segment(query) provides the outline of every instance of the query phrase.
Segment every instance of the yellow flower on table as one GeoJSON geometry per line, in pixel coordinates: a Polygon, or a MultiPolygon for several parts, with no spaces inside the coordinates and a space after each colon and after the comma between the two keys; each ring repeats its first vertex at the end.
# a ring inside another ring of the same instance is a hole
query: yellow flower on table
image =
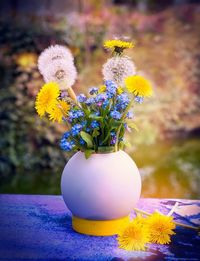
{"type": "Polygon", "coordinates": [[[52,107],[52,108],[49,112],[49,119],[54,122],[55,121],[61,122],[63,117],[67,115],[69,110],[70,110],[70,105],[66,102],[62,100],[60,101],[52,107]]]}
{"type": "Polygon", "coordinates": [[[37,95],[35,105],[36,110],[39,115],[40,116],[44,116],[45,112],[49,112],[57,103],[57,98],[59,97],[60,93],[59,87],[57,83],[53,82],[49,82],[49,83],[44,84],[37,95]]]}
{"type": "Polygon", "coordinates": [[[148,229],[145,228],[147,227],[143,225],[143,223],[137,221],[139,221],[137,218],[132,221],[124,228],[122,230],[119,234],[117,240],[118,240],[119,248],[121,248],[130,251],[136,251],[145,250],[146,248],[146,243],[150,242],[149,241],[149,236],[148,229]]]}
{"type": "Polygon", "coordinates": [[[105,48],[113,50],[113,51],[117,49],[121,49],[123,52],[123,49],[127,49],[132,48],[134,47],[133,43],[128,41],[124,41],[117,39],[113,39],[115,40],[108,40],[104,42],[104,46],[105,48]]]}
{"type": "Polygon", "coordinates": [[[171,241],[170,236],[176,233],[172,230],[174,230],[176,226],[173,220],[173,217],[169,216],[166,216],[156,212],[154,213],[146,219],[146,224],[148,228],[150,235],[150,242],[152,243],[165,244],[169,244],[171,241]]]}
{"type": "Polygon", "coordinates": [[[149,81],[143,77],[139,75],[133,75],[135,76],[130,76],[125,79],[125,85],[127,89],[130,93],[132,93],[137,96],[146,97],[148,97],[152,95],[153,93],[152,87],[150,81],[149,81]]]}

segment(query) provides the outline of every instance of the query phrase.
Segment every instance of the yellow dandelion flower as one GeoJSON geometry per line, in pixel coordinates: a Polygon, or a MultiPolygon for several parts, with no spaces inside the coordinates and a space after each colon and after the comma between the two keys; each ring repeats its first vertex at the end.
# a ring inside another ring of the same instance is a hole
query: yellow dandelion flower
{"type": "Polygon", "coordinates": [[[70,110],[70,105],[64,101],[62,100],[60,101],[52,107],[50,111],[49,112],[49,119],[54,122],[54,121],[61,122],[63,117],[67,115],[69,110],[70,110]]]}
{"type": "Polygon", "coordinates": [[[130,93],[132,93],[137,96],[148,97],[152,95],[153,93],[152,87],[150,81],[149,81],[143,77],[139,75],[134,75],[136,76],[130,76],[125,79],[125,85],[127,89],[130,93]]]}
{"type": "Polygon", "coordinates": [[[100,93],[105,92],[106,88],[106,86],[105,85],[101,85],[99,88],[98,93],[100,93]]]}
{"type": "Polygon", "coordinates": [[[30,67],[32,67],[36,65],[37,61],[37,55],[35,53],[31,53],[25,52],[20,54],[16,57],[16,61],[17,65],[18,65],[25,68],[30,67]]]}
{"type": "Polygon", "coordinates": [[[137,221],[134,220],[128,224],[119,234],[117,240],[118,240],[119,248],[121,248],[130,251],[136,251],[145,250],[146,248],[146,243],[150,242],[149,241],[149,236],[148,231],[146,228],[146,226],[144,226],[136,220],[137,221]]]}
{"type": "Polygon", "coordinates": [[[122,87],[119,86],[117,89],[117,94],[119,94],[119,95],[123,93],[123,91],[122,87]]]}
{"type": "Polygon", "coordinates": [[[59,103],[60,108],[61,108],[64,113],[64,114],[68,114],[68,113],[70,109],[70,104],[64,101],[65,100],[60,100],[59,103]]]}
{"type": "Polygon", "coordinates": [[[165,244],[169,244],[171,241],[170,236],[176,233],[173,230],[176,226],[173,220],[173,217],[169,216],[167,216],[154,212],[156,213],[154,213],[146,219],[146,223],[149,230],[150,236],[150,242],[154,243],[165,244]]]}
{"type": "Polygon", "coordinates": [[[54,107],[57,102],[57,99],[60,93],[59,87],[57,83],[51,82],[44,84],[37,95],[35,105],[36,110],[39,115],[42,116],[46,113],[44,112],[48,112],[50,111],[52,107],[54,107]]]}
{"type": "Polygon", "coordinates": [[[108,40],[104,42],[104,47],[107,49],[109,49],[118,53],[120,53],[125,49],[133,48],[134,46],[132,42],[125,41],[114,39],[116,40],[108,40]]]}

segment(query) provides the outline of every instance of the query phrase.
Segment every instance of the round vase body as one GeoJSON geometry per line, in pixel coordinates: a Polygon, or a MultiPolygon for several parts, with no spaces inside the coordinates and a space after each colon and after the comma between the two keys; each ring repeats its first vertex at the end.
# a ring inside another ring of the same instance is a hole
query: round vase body
{"type": "Polygon", "coordinates": [[[130,156],[123,151],[117,151],[117,152],[102,154],[92,154],[89,159],[85,159],[84,153],[78,152],[70,159],[66,165],[62,174],[61,185],[61,189],[64,201],[69,209],[75,217],[88,220],[102,220],[100,221],[119,219],[128,216],[133,208],[134,208],[139,199],[141,191],[141,178],[137,166],[130,156]]]}

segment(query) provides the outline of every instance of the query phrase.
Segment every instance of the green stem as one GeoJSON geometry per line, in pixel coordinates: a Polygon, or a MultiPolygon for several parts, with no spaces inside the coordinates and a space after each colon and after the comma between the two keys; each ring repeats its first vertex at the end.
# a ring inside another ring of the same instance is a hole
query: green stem
{"type": "Polygon", "coordinates": [[[110,135],[110,131],[109,130],[104,140],[102,141],[101,146],[106,142],[110,135]]]}
{"type": "Polygon", "coordinates": [[[126,117],[127,113],[131,107],[133,102],[134,101],[130,101],[130,102],[123,114],[121,120],[122,122],[119,126],[116,133],[116,139],[115,148],[115,152],[119,150],[118,149],[119,136],[121,129],[121,128],[123,124],[123,122],[126,117]]]}
{"type": "MultiPolygon", "coordinates": [[[[100,121],[101,128],[101,132],[100,141],[100,145],[101,143],[101,138],[103,141],[105,137],[104,134],[104,127],[103,120],[100,121]]],[[[104,120],[104,116],[103,110],[104,109],[100,108],[100,116],[102,116],[104,120]]]]}

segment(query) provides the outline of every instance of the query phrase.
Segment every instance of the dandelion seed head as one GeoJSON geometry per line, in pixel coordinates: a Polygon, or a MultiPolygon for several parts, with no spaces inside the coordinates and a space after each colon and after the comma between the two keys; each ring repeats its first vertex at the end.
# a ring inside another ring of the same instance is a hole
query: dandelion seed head
{"type": "Polygon", "coordinates": [[[135,66],[133,62],[127,57],[123,56],[124,57],[116,56],[107,60],[107,62],[103,65],[103,69],[102,71],[104,79],[105,80],[110,80],[114,82],[118,85],[120,85],[120,86],[124,84],[124,79],[128,77],[128,76],[135,75],[135,66]]]}
{"type": "Polygon", "coordinates": [[[70,50],[67,48],[63,46],[59,45],[52,45],[44,50],[40,55],[38,61],[38,66],[39,70],[43,76],[43,73],[48,65],[54,61],[56,61],[64,59],[64,60],[73,62],[74,59],[72,54],[70,50]]]}
{"type": "Polygon", "coordinates": [[[67,89],[73,85],[76,79],[77,75],[77,71],[72,61],[68,61],[61,59],[63,60],[56,60],[52,62],[46,67],[45,71],[43,71],[43,75],[45,82],[53,81],[58,83],[61,90],[67,89]]]}

